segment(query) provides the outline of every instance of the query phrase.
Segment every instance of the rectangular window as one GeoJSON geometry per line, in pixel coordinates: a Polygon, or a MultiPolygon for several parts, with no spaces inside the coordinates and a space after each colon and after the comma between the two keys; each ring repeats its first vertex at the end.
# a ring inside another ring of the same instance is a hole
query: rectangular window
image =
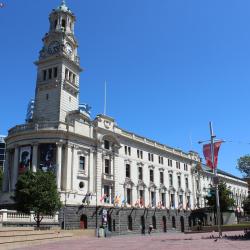
{"type": "Polygon", "coordinates": [[[109,159],[105,159],[105,174],[110,174],[110,160],[109,159]]]}
{"type": "Polygon", "coordinates": [[[161,156],[159,156],[159,164],[163,165],[163,157],[161,156]]]}
{"type": "Polygon", "coordinates": [[[72,82],[72,73],[73,72],[69,71],[69,81],[72,82]]]}
{"type": "Polygon", "coordinates": [[[80,156],[79,161],[79,170],[85,171],[85,157],[84,156],[80,156]]]}
{"type": "Polygon", "coordinates": [[[187,206],[186,204],[187,208],[190,208],[190,196],[187,196],[187,206]]]}
{"type": "Polygon", "coordinates": [[[150,153],[148,153],[148,160],[153,162],[154,160],[154,155],[150,153]]]}
{"type": "Polygon", "coordinates": [[[143,190],[139,190],[139,192],[140,198],[139,196],[140,202],[140,206],[144,206],[144,191],[143,190]]]}
{"type": "Polygon", "coordinates": [[[128,155],[131,156],[131,147],[128,147],[128,155]]]}
{"type": "Polygon", "coordinates": [[[180,169],[180,162],[177,162],[176,160],[176,168],[179,169],[180,169]]]}
{"type": "Polygon", "coordinates": [[[141,180],[143,179],[143,171],[142,167],[139,167],[138,170],[138,179],[141,180]]]}
{"type": "Polygon", "coordinates": [[[45,81],[47,78],[47,70],[43,70],[43,80],[45,81]]]}
{"type": "Polygon", "coordinates": [[[156,201],[155,192],[151,192],[151,206],[154,207],[156,206],[156,201]]]}
{"type": "Polygon", "coordinates": [[[169,174],[169,185],[172,186],[173,186],[173,178],[172,174],[169,174]]]}
{"type": "Polygon", "coordinates": [[[74,73],[73,75],[73,83],[75,83],[75,82],[76,77],[74,73]]]}
{"type": "Polygon", "coordinates": [[[137,158],[140,158],[140,150],[137,149],[137,158]]]}
{"type": "Polygon", "coordinates": [[[110,203],[110,186],[106,185],[104,185],[104,202],[106,203],[110,203]]]}
{"type": "Polygon", "coordinates": [[[68,71],[69,73],[68,69],[65,69],[65,79],[69,80],[68,79],[68,71]]]}
{"type": "Polygon", "coordinates": [[[185,184],[187,190],[189,188],[189,184],[187,176],[185,179],[185,184]]]}
{"type": "Polygon", "coordinates": [[[57,75],[58,71],[57,73],[57,67],[54,67],[53,71],[54,71],[53,75],[54,73],[54,78],[56,78],[58,74],[57,75]]]}
{"type": "Polygon", "coordinates": [[[132,203],[132,194],[131,189],[127,188],[127,204],[131,205],[132,203]]]}
{"type": "Polygon", "coordinates": [[[178,178],[178,187],[181,188],[181,176],[176,177],[178,178]]]}
{"type": "Polygon", "coordinates": [[[162,172],[160,172],[160,184],[164,184],[164,173],[162,172]]]}
{"type": "Polygon", "coordinates": [[[179,195],[179,207],[182,207],[183,205],[183,195],[179,195]]]}
{"type": "Polygon", "coordinates": [[[187,164],[184,164],[184,170],[187,171],[188,171],[188,167],[187,164]]]}
{"type": "Polygon", "coordinates": [[[48,71],[48,78],[51,79],[52,77],[52,69],[51,67],[48,71]]]}
{"type": "Polygon", "coordinates": [[[166,194],[165,193],[161,193],[161,202],[163,207],[167,206],[166,205],[166,194]]]}
{"type": "Polygon", "coordinates": [[[110,142],[106,140],[104,140],[104,148],[108,150],[110,149],[110,142]]]}
{"type": "Polygon", "coordinates": [[[175,206],[175,199],[174,194],[171,194],[170,197],[170,206],[174,208],[175,206]]]}
{"type": "Polygon", "coordinates": [[[168,166],[172,167],[172,160],[170,159],[168,159],[168,166]]]}
{"type": "Polygon", "coordinates": [[[150,182],[154,182],[154,172],[151,168],[150,171],[150,182]]]}
{"type": "Polygon", "coordinates": [[[131,178],[130,169],[130,165],[128,164],[126,164],[126,176],[127,178],[131,178]]]}
{"type": "Polygon", "coordinates": [[[128,150],[126,145],[125,147],[124,145],[125,155],[127,155],[128,150]]]}
{"type": "Polygon", "coordinates": [[[140,151],[140,156],[142,160],[143,158],[143,151],[140,151]]]}

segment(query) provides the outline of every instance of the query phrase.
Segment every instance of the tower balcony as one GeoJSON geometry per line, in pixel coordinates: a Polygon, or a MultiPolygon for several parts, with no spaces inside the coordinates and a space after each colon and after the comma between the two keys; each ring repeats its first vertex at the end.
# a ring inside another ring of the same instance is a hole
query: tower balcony
{"type": "Polygon", "coordinates": [[[9,132],[9,136],[12,135],[24,132],[38,131],[41,130],[67,130],[67,126],[66,123],[55,121],[56,122],[52,122],[46,121],[48,122],[39,122],[35,123],[33,122],[16,126],[12,128],[7,132],[9,132]]]}

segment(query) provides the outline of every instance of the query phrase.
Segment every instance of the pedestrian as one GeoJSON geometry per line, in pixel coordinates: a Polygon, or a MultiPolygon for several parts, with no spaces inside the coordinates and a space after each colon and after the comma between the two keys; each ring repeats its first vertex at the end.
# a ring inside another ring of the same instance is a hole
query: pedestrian
{"type": "Polygon", "coordinates": [[[149,236],[150,235],[152,231],[153,227],[150,223],[148,231],[149,236]]]}

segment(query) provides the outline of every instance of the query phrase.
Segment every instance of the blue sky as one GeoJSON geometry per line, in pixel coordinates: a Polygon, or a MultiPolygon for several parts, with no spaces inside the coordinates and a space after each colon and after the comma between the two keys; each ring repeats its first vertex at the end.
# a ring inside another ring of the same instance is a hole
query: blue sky
{"type": "MultiPolygon", "coordinates": [[[[250,118],[249,114],[250,100],[250,0],[212,0],[208,1],[190,0],[67,0],[67,4],[74,12],[77,18],[75,33],[79,43],[79,52],[82,67],[86,70],[81,74],[80,85],[80,102],[86,102],[92,106],[92,117],[103,112],[104,81],[107,80],[108,98],[107,114],[115,119],[120,127],[163,143],[187,151],[191,149],[202,154],[201,146],[197,141],[209,138],[209,121],[213,122],[215,132],[218,138],[233,141],[222,144],[219,159],[219,167],[236,175],[242,176],[235,168],[237,159],[241,156],[250,152],[250,118]]],[[[0,103],[1,109],[0,134],[7,134],[8,129],[15,125],[24,123],[28,100],[34,96],[36,77],[36,68],[33,63],[38,57],[38,53],[42,46],[42,37],[48,30],[48,16],[51,10],[60,4],[60,0],[1,0],[6,6],[0,9],[0,53],[1,93],[0,103]]]]}

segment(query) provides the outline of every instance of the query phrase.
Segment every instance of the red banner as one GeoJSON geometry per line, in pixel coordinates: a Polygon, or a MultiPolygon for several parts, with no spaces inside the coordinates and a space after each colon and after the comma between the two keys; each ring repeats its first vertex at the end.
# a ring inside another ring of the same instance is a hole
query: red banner
{"type": "Polygon", "coordinates": [[[203,145],[203,152],[206,162],[207,166],[208,166],[212,169],[218,168],[217,167],[218,159],[218,155],[219,151],[222,141],[218,141],[213,144],[214,146],[214,167],[212,161],[211,148],[211,144],[207,144],[203,145]]]}

